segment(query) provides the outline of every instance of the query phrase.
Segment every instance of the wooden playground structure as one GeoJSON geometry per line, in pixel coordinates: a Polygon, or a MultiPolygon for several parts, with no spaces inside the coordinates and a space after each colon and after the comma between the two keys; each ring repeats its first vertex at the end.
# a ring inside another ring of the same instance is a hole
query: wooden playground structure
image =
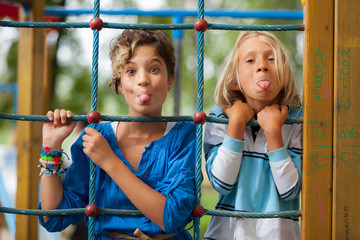
{"type": "MultiPolygon", "coordinates": [[[[360,94],[356,92],[360,87],[360,67],[356,67],[360,60],[360,0],[304,0],[304,22],[305,32],[303,96],[304,116],[303,155],[303,176],[301,208],[302,212],[301,223],[302,239],[310,240],[317,239],[360,239],[360,229],[357,225],[360,221],[360,192],[357,185],[360,181],[360,126],[357,122],[360,118],[360,94]]],[[[18,59],[18,114],[43,115],[49,101],[48,90],[46,52],[43,29],[20,28],[18,59]]],[[[35,162],[39,155],[39,147],[41,143],[41,122],[18,122],[17,133],[18,155],[17,208],[26,209],[36,209],[38,201],[38,185],[39,177],[35,162]]],[[[37,229],[38,221],[36,216],[17,215],[16,224],[16,239],[37,239],[37,229]]],[[[32,1],[29,21],[42,22],[44,15],[45,0],[32,1]]]]}
{"type": "Polygon", "coordinates": [[[360,96],[357,92],[360,87],[360,69],[355,65],[360,59],[360,14],[360,2],[356,0],[334,1],[306,1],[305,6],[304,90],[303,100],[304,110],[303,161],[302,208],[302,239],[360,239],[360,228],[356,226],[360,219],[360,194],[357,185],[360,179],[360,157],[359,126],[358,122],[359,116],[360,96]]]}

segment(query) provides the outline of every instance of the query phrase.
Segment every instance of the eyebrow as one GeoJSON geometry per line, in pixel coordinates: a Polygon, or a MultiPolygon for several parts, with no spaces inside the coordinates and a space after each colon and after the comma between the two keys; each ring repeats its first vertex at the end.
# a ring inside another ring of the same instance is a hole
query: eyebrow
{"type": "MultiPolygon", "coordinates": [[[[252,50],[248,52],[244,52],[246,53],[242,55],[245,57],[249,56],[247,55],[252,55],[257,53],[257,50],[252,50]]],[[[266,49],[265,54],[275,54],[273,50],[271,49],[267,50],[266,49]]]]}
{"type": "Polygon", "coordinates": [[[162,63],[160,59],[158,58],[153,58],[148,62],[152,63],[153,62],[157,62],[162,65],[162,63]]]}
{"type": "MultiPolygon", "coordinates": [[[[148,61],[148,63],[157,62],[161,65],[162,65],[162,63],[160,59],[156,57],[153,58],[148,61]]],[[[130,64],[135,64],[135,62],[131,61],[127,61],[125,64],[125,65],[130,64]]]]}

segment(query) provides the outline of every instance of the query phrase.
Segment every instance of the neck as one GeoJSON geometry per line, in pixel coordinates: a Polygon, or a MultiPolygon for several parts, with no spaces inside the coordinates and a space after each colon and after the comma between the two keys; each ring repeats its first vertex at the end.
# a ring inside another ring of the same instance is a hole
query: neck
{"type": "Polygon", "coordinates": [[[256,100],[256,101],[251,99],[247,99],[246,102],[253,110],[256,115],[260,111],[267,106],[269,106],[275,103],[277,103],[279,102],[277,98],[270,101],[260,101],[256,100]]]}
{"type": "Polygon", "coordinates": [[[267,104],[260,102],[248,103],[247,101],[247,104],[251,107],[255,114],[255,115],[259,112],[266,106],[270,105],[271,104],[267,104]]]}
{"type": "Polygon", "coordinates": [[[133,138],[149,138],[155,135],[162,134],[164,134],[167,124],[166,122],[120,122],[117,131],[118,134],[123,135],[121,134],[126,134],[126,136],[133,138]]]}

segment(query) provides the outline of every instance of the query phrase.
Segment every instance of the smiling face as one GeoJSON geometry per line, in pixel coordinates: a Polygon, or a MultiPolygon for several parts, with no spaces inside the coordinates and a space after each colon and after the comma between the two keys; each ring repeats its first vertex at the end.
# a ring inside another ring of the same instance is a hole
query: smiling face
{"type": "Polygon", "coordinates": [[[164,59],[157,55],[153,46],[151,45],[141,45],[136,47],[130,59],[126,63],[121,73],[121,82],[118,87],[120,91],[124,96],[129,108],[129,116],[161,116],[162,108],[164,102],[167,96],[167,94],[172,88],[174,81],[174,76],[169,76],[164,59]]]}
{"type": "Polygon", "coordinates": [[[259,110],[259,106],[266,106],[271,105],[280,93],[281,87],[279,83],[275,61],[275,54],[270,45],[263,41],[258,37],[245,39],[238,48],[238,76],[239,84],[236,85],[233,90],[240,90],[242,91],[248,105],[259,110]]]}

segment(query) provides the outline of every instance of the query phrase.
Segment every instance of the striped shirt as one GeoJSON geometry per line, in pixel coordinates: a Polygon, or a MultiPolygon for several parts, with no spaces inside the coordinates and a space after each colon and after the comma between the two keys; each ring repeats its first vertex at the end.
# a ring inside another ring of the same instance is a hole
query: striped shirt
{"type": "MultiPolygon", "coordinates": [[[[301,189],[302,132],[302,124],[283,124],[282,129],[284,147],[270,152],[268,151],[265,133],[261,128],[253,131],[250,126],[246,127],[243,141],[232,138],[226,135],[228,125],[217,123],[207,123],[205,128],[204,147],[206,162],[206,170],[211,184],[219,194],[219,199],[215,209],[234,211],[263,212],[299,210],[299,196],[301,189]]],[[[212,217],[206,233],[204,239],[296,239],[300,238],[298,218],[254,219],[248,219],[217,217],[212,217]]],[[[226,114],[222,112],[218,106],[210,111],[210,116],[227,118],[226,114]]],[[[302,117],[302,108],[298,108],[288,113],[288,117],[302,117]]]]}

